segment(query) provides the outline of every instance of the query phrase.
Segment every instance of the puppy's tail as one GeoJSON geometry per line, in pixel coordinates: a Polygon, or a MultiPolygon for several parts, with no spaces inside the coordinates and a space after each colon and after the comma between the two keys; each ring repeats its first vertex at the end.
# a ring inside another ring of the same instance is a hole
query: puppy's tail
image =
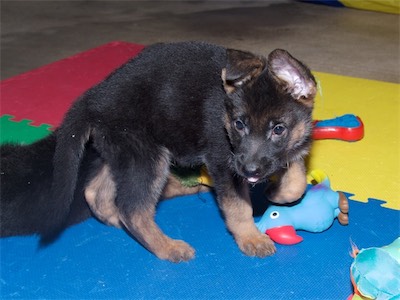
{"type": "Polygon", "coordinates": [[[51,201],[48,215],[50,226],[49,231],[42,234],[42,244],[46,244],[54,239],[65,226],[71,207],[73,201],[79,173],[79,169],[85,149],[85,146],[89,139],[91,132],[91,128],[89,123],[81,120],[81,118],[74,118],[75,112],[73,108],[67,115],[62,125],[56,132],[56,145],[53,160],[53,177],[51,189],[51,201]]]}
{"type": "MultiPolygon", "coordinates": [[[[51,214],[57,204],[51,197],[51,189],[53,173],[53,160],[56,144],[56,135],[54,132],[46,137],[32,144],[24,145],[8,143],[0,145],[0,167],[1,171],[0,186],[0,237],[37,234],[39,235],[46,234],[50,228],[54,226],[51,214]],[[53,210],[49,209],[52,205],[53,210]]],[[[93,162],[98,156],[92,149],[85,153],[86,157],[84,159],[85,163],[79,175],[82,180],[77,186],[82,192],[75,193],[73,202],[70,208],[70,212],[65,227],[78,223],[90,217],[91,214],[84,197],[83,190],[86,179],[89,173],[88,166],[92,166],[93,162]]]]}

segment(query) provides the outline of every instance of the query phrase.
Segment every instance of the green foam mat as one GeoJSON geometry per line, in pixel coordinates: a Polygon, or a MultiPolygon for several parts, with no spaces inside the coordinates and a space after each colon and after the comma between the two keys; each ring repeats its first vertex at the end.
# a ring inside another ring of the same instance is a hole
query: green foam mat
{"type": "Polygon", "coordinates": [[[50,125],[44,124],[37,126],[30,125],[32,121],[26,119],[19,121],[12,121],[13,116],[9,115],[2,115],[0,118],[0,143],[15,143],[28,144],[40,139],[46,136],[52,132],[48,129],[52,127],[50,125]]]}

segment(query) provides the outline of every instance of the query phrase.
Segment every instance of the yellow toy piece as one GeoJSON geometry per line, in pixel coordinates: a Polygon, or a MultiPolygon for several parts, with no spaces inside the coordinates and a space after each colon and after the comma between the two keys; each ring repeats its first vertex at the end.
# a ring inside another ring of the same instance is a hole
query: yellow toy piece
{"type": "Polygon", "coordinates": [[[327,175],[324,171],[317,169],[315,170],[313,170],[307,175],[308,183],[312,184],[313,182],[313,181],[318,184],[319,183],[323,182],[328,176],[327,175]]]}
{"type": "Polygon", "coordinates": [[[213,186],[213,182],[210,176],[207,171],[206,167],[204,165],[200,170],[200,176],[198,180],[200,184],[211,187],[213,186]]]}

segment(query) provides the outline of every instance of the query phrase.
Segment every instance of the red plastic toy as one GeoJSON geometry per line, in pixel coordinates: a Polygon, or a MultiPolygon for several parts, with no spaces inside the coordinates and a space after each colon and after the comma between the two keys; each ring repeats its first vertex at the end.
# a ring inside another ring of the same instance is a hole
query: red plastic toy
{"type": "Polygon", "coordinates": [[[347,141],[352,142],[357,141],[362,139],[364,135],[364,126],[362,121],[359,117],[352,114],[347,114],[336,118],[325,120],[317,120],[313,122],[314,127],[313,129],[312,136],[314,140],[323,139],[335,139],[347,141]]]}

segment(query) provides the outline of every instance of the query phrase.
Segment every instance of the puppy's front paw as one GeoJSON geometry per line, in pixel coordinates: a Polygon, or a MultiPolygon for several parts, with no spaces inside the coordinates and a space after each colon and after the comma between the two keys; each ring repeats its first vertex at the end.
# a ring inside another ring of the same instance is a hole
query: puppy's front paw
{"type": "Polygon", "coordinates": [[[261,233],[244,236],[237,239],[237,244],[238,242],[239,247],[246,255],[250,256],[265,257],[274,254],[276,250],[275,246],[272,240],[266,235],[261,233]]]}
{"type": "Polygon", "coordinates": [[[155,253],[159,258],[171,261],[172,262],[177,263],[191,260],[195,255],[195,251],[190,245],[185,242],[181,240],[170,240],[166,246],[166,247],[162,249],[157,253],[155,253]]]}

